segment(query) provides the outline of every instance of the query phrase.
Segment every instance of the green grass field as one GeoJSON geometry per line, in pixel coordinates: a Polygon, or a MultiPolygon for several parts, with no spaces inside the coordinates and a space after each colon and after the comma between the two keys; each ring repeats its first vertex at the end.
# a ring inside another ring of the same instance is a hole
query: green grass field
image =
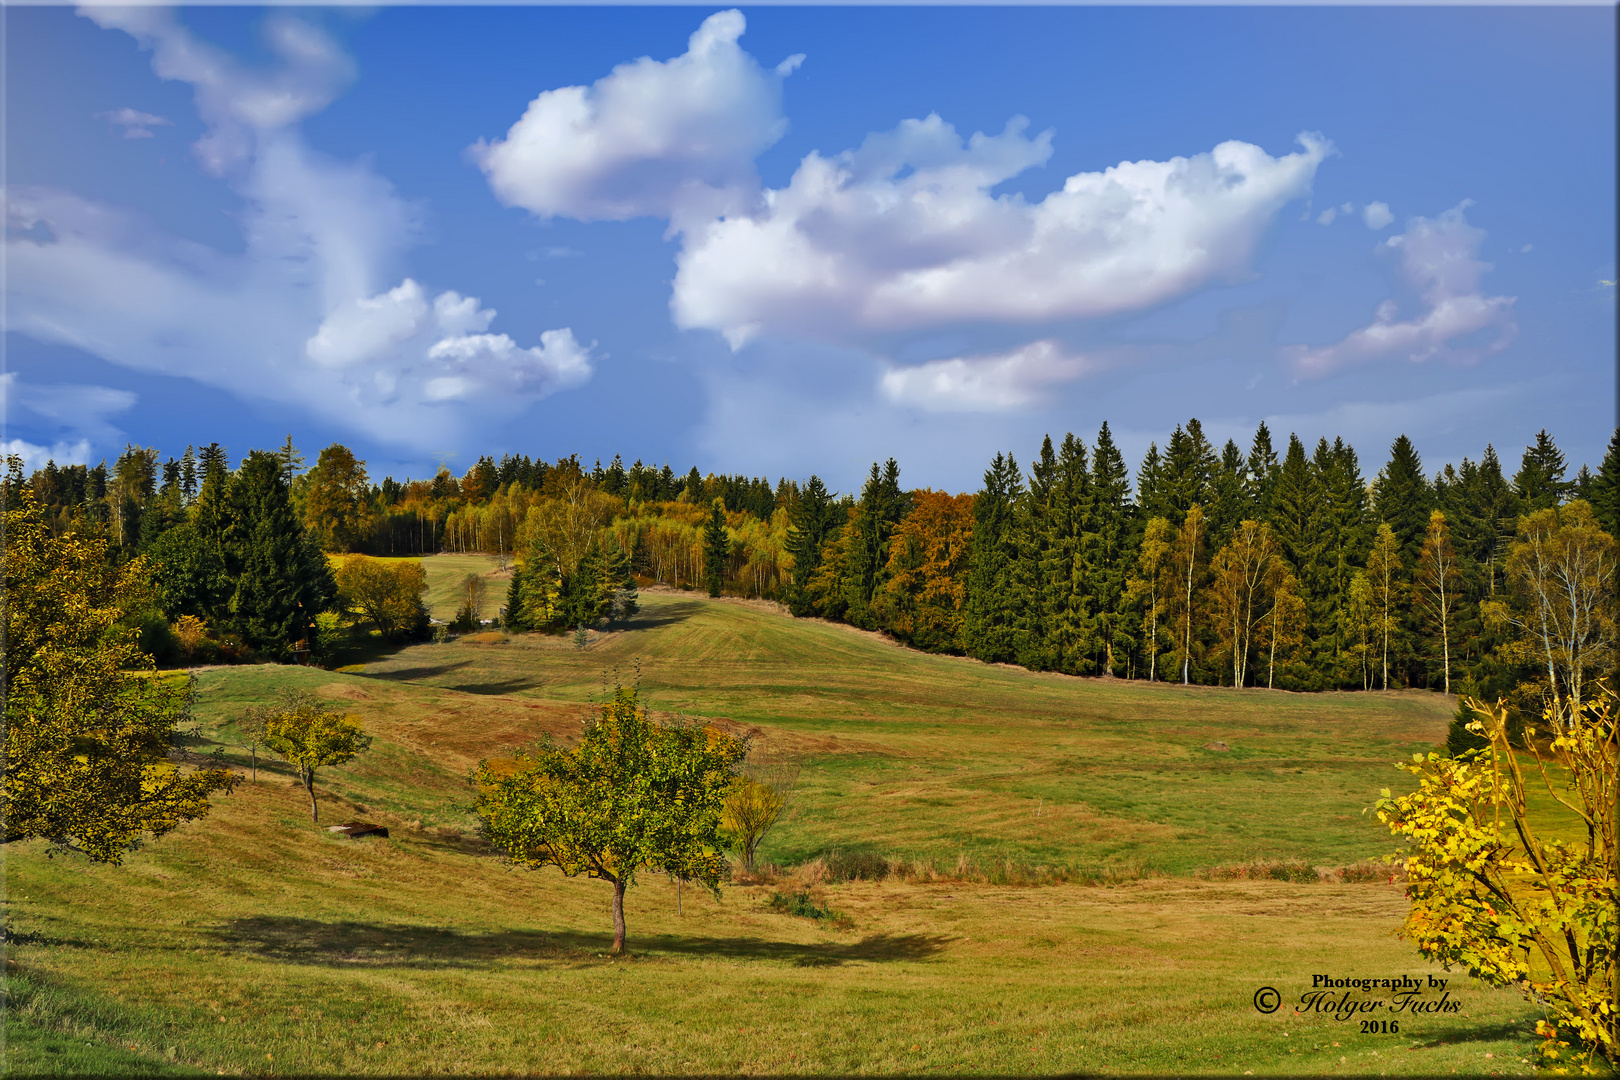
{"type": "Polygon", "coordinates": [[[1337,867],[1393,850],[1391,837],[1364,808],[1405,778],[1389,763],[1442,741],[1452,704],[1429,693],[1300,695],[1075,679],[914,653],[850,628],[788,619],[760,605],[649,591],[637,620],[577,648],[568,637],[412,646],[347,673],[264,666],[199,671],[197,750],[223,745],[233,766],[249,767],[233,723],[243,707],[287,685],[303,685],[361,718],[378,739],[369,755],[322,775],[323,823],[363,816],[390,826],[389,840],[340,840],[314,826],[288,769],[259,760],[258,780],[217,801],[214,812],[108,868],[23,843],[7,859],[7,900],[15,935],[8,962],[9,1072],[404,1073],[758,1073],[1525,1074],[1534,1011],[1515,993],[1489,991],[1422,961],[1395,933],[1406,911],[1400,885],[1202,880],[1197,872],[1250,859],[1293,859],[1337,867]],[[637,682],[655,710],[723,722],[804,765],[793,809],[761,849],[794,883],[724,887],[718,900],[667,881],[646,875],[627,899],[631,957],[609,959],[608,885],[512,869],[478,840],[466,775],[475,761],[546,733],[571,739],[589,704],[617,682],[637,682]],[[1361,1033],[1359,1022],[1291,1011],[1314,976],[1444,978],[1458,1013],[1402,1017],[1400,1033],[1361,1033]],[[878,854],[915,872],[882,880],[816,883],[816,858],[835,852],[878,854]],[[843,928],[771,909],[771,894],[803,887],[844,917],[843,928]],[[1277,987],[1285,1007],[1264,1015],[1251,1002],[1260,986],[1277,987]]]}

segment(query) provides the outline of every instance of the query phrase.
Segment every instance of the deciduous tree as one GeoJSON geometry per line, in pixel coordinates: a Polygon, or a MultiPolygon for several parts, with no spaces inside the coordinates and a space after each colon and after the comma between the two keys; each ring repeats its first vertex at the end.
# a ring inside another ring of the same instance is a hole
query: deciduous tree
{"type": "Polygon", "coordinates": [[[346,612],[369,620],[379,633],[390,638],[425,627],[428,616],[421,597],[428,587],[425,570],[419,560],[383,560],[355,554],[341,561],[335,572],[339,603],[346,612]]]}
{"type": "Polygon", "coordinates": [[[584,875],[613,884],[614,954],[622,952],[626,938],[623,895],[641,870],[662,871],[683,881],[698,881],[718,894],[718,884],[727,869],[721,820],[725,802],[747,750],[745,742],[717,730],[690,725],[660,725],[651,719],[632,689],[619,688],[588,727],[578,748],[571,750],[549,745],[507,759],[482,761],[476,771],[478,809],[490,840],[520,866],[555,866],[568,876],[584,875]]]}
{"type": "Polygon", "coordinates": [[[1590,506],[1578,500],[1556,509],[1543,509],[1522,517],[1505,565],[1511,596],[1510,601],[1487,604],[1487,617],[1492,623],[1510,625],[1519,631],[1518,650],[1544,671],[1545,690],[1557,720],[1569,724],[1588,696],[1587,674],[1607,675],[1613,665],[1616,640],[1616,541],[1598,527],[1590,506]]]}
{"type": "Polygon", "coordinates": [[[146,602],[148,565],[139,558],[119,566],[109,557],[105,541],[74,534],[54,539],[42,520],[30,490],[14,491],[5,513],[4,582],[4,685],[5,704],[3,816],[5,842],[37,837],[83,852],[96,861],[116,864],[146,836],[159,836],[208,812],[210,794],[231,789],[236,778],[225,768],[186,769],[167,760],[177,725],[189,717],[190,679],[153,676],[151,658],[139,652],[134,631],[118,628],[125,609],[146,602]]]}
{"type": "Polygon", "coordinates": [[[1527,729],[1525,741],[1541,783],[1529,783],[1510,734],[1508,708],[1466,699],[1477,720],[1469,728],[1490,740],[1489,750],[1467,751],[1455,758],[1431,753],[1399,766],[1419,779],[1417,791],[1396,798],[1385,788],[1376,810],[1381,821],[1410,844],[1405,860],[1411,908],[1403,929],[1425,957],[1450,967],[1457,964],[1490,986],[1516,985],[1549,1011],[1551,1022],[1538,1022],[1540,1067],[1560,1072],[1573,1065],[1587,1072],[1603,1060],[1611,1071],[1620,1065],[1620,1011],[1616,1007],[1620,865],[1616,816],[1617,777],[1620,773],[1615,695],[1606,691],[1565,716],[1548,706],[1546,734],[1527,729]],[[1549,822],[1531,809],[1532,790],[1539,805],[1560,804],[1584,825],[1584,835],[1567,841],[1547,839],[1549,822]]]}
{"type": "Polygon", "coordinates": [[[343,714],[321,710],[312,700],[304,699],[265,719],[262,740],[266,746],[298,769],[300,780],[308,793],[313,821],[318,823],[318,805],[315,785],[316,769],[345,763],[369,748],[371,739],[352,718],[343,714]]]}
{"type": "Polygon", "coordinates": [[[1420,607],[1433,635],[1439,638],[1445,693],[1450,694],[1451,646],[1452,627],[1455,620],[1460,576],[1456,556],[1451,543],[1445,515],[1439,509],[1431,512],[1430,521],[1414,577],[1414,587],[1420,607]]]}

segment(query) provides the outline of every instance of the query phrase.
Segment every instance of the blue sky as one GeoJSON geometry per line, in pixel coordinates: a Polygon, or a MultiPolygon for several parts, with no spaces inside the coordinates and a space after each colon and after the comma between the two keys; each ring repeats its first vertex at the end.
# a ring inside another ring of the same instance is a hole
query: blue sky
{"type": "Polygon", "coordinates": [[[1189,416],[1246,448],[1255,426],[1352,441],[1370,477],[1406,432],[1431,470],[1494,443],[1510,469],[1538,428],[1548,428],[1575,465],[1598,462],[1615,424],[1614,8],[697,8],[87,9],[8,7],[6,444],[33,462],[111,458],[128,441],[172,453],[217,440],[237,455],[291,435],[310,458],[331,441],[353,446],[377,477],[464,469],[483,452],[632,460],[857,485],[871,461],[896,456],[907,484],[970,491],[997,450],[1027,462],[1045,432],[1093,437],[1105,419],[1131,462],[1189,416]]]}

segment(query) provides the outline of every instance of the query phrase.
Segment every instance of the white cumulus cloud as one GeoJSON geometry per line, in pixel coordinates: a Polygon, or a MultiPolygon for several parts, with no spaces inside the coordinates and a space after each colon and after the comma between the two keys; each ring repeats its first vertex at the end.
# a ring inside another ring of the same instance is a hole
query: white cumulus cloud
{"type": "Polygon", "coordinates": [[[1400,319],[1401,304],[1389,297],[1376,308],[1373,321],[1336,343],[1322,347],[1294,346],[1284,349],[1284,355],[1302,375],[1323,375],[1349,365],[1396,359],[1420,362],[1435,358],[1465,364],[1507,347],[1517,332],[1512,313],[1513,297],[1483,295],[1479,280],[1492,267],[1476,258],[1486,232],[1466,223],[1467,201],[1433,219],[1411,218],[1407,231],[1380,244],[1380,249],[1400,258],[1400,275],[1422,303],[1423,310],[1410,319],[1400,319]],[[1458,343],[1457,339],[1467,338],[1493,330],[1487,341],[1458,343]]]}
{"type": "Polygon", "coordinates": [[[708,17],[690,38],[688,52],[664,62],[646,57],[621,65],[591,86],[565,86],[540,93],[503,139],[471,148],[496,194],[505,204],[523,207],[543,217],[561,215],[583,220],[621,220],[648,215],[672,220],[686,214],[717,215],[746,208],[758,192],[754,158],[778,140],[788,127],[781,114],[781,81],[803,58],[796,55],[768,72],[736,44],[747,26],[743,14],[731,9],[708,17]]]}
{"type": "Polygon", "coordinates": [[[764,209],[689,230],[678,263],[671,306],[678,326],[719,330],[736,348],[760,332],[846,342],[864,334],[921,329],[966,321],[1027,323],[1135,311],[1243,272],[1256,243],[1284,204],[1307,193],[1316,169],[1333,148],[1320,135],[1300,135],[1301,151],[1275,159],[1252,144],[1230,141],[1191,157],[1121,163],[1103,171],[1077,173],[1037,204],[1015,195],[991,195],[991,188],[1050,157],[1050,131],[1027,139],[1023,118],[1014,118],[1000,135],[960,138],[950,124],[932,114],[868,138],[860,149],[829,158],[807,155],[785,189],[766,191],[764,209]]]}
{"type": "Polygon", "coordinates": [[[918,365],[890,367],[881,377],[881,387],[888,400],[932,412],[990,412],[1020,409],[1038,403],[1042,389],[1072,380],[1097,369],[1086,357],[1066,355],[1058,341],[1041,340],[1003,354],[933,360],[918,365]]]}
{"type": "Polygon", "coordinates": [[[465,356],[433,353],[442,342],[487,332],[496,313],[451,290],[434,295],[403,271],[403,256],[416,234],[417,211],[365,164],[333,161],[308,147],[296,125],[328,104],[353,76],[353,63],[319,28],[290,14],[274,13],[265,26],[275,63],[266,71],[252,70],[190,33],[172,12],[147,7],[86,10],[103,27],[125,31],[151,52],[157,75],[192,83],[206,132],[192,147],[205,169],[224,178],[243,199],[244,251],[230,254],[157,232],[133,214],[59,190],[26,187],[7,192],[10,327],[41,340],[66,343],[132,369],[191,378],[246,397],[291,404],[383,441],[437,450],[474,435],[477,423],[514,413],[539,397],[580,383],[590,375],[590,355],[566,328],[544,332],[539,345],[486,348],[465,356]],[[444,379],[459,380],[451,394],[444,379]]]}
{"type": "Polygon", "coordinates": [[[1394,216],[1387,204],[1380,202],[1371,202],[1364,207],[1362,213],[1364,224],[1370,229],[1377,231],[1386,227],[1394,221],[1394,216]]]}
{"type": "Polygon", "coordinates": [[[50,460],[61,466],[73,464],[88,465],[92,451],[91,444],[83,439],[73,442],[60,441],[48,446],[32,443],[22,439],[14,438],[0,442],[0,457],[20,457],[25,474],[44,467],[50,460]]]}

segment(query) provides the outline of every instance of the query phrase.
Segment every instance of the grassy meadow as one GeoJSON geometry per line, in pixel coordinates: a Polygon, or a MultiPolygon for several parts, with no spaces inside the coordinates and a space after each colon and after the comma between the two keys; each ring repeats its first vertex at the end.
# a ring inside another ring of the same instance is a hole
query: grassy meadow
{"type": "MultiPolygon", "coordinates": [[[[765,604],[650,591],[630,627],[590,635],[587,645],[534,635],[412,646],[341,672],[270,666],[200,669],[193,748],[250,770],[235,718],[282,686],[302,685],[360,718],[377,739],[369,755],[319,775],[323,824],[363,817],[389,825],[390,839],[342,840],[314,825],[290,769],[259,757],[257,780],[216,801],[214,812],[107,868],[26,843],[8,854],[7,1070],[13,1073],[919,1073],[1524,1074],[1534,1012],[1516,993],[1489,991],[1422,961],[1395,934],[1407,907],[1398,884],[1211,879],[1210,868],[1266,859],[1340,868],[1393,850],[1392,839],[1365,808],[1405,777],[1389,763],[1443,741],[1451,700],[1424,692],[1306,695],[1076,679],[915,653],[849,627],[786,618],[765,604]],[[724,886],[719,898],[645,874],[627,898],[630,957],[611,959],[608,885],[510,868],[478,839],[467,773],[480,758],[549,734],[565,741],[614,682],[637,683],[655,711],[721,722],[752,737],[756,751],[802,762],[793,808],[761,848],[779,880],[724,886]],[[1399,1033],[1361,1033],[1359,1021],[1292,1012],[1316,976],[1445,978],[1458,1013],[1403,1016],[1399,1033]],[[772,909],[772,894],[802,892],[837,918],[813,919],[772,909]],[[838,880],[825,869],[860,859],[893,869],[879,880],[838,880]],[[1251,1003],[1260,986],[1277,987],[1284,1007],[1264,1015],[1251,1003]]],[[[432,588],[469,571],[427,558],[432,588]]]]}

